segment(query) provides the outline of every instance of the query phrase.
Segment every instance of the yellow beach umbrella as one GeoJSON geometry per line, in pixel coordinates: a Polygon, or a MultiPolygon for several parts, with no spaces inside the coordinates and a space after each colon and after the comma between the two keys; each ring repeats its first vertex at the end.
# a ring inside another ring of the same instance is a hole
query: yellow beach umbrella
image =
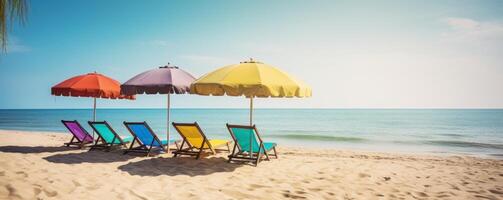
{"type": "Polygon", "coordinates": [[[192,83],[190,89],[192,94],[220,96],[226,95],[231,96],[244,96],[250,99],[250,125],[253,125],[253,97],[285,97],[289,98],[294,97],[310,97],[312,93],[311,88],[301,81],[296,79],[275,67],[251,59],[248,61],[242,62],[239,64],[231,65],[220,68],[203,76],[192,83]]]}

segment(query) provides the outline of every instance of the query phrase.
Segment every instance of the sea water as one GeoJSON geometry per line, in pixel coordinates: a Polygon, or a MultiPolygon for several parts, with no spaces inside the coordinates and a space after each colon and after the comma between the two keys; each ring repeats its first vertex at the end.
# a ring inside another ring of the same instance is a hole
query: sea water
{"type": "MultiPolygon", "coordinates": [[[[255,109],[253,115],[253,122],[257,127],[264,140],[273,141],[285,146],[314,147],[394,152],[449,154],[464,154],[489,157],[503,158],[503,109],[498,109],[255,109]]],[[[21,109],[19,110],[0,110],[0,129],[12,130],[58,132],[67,132],[66,128],[62,125],[61,120],[78,120],[91,133],[91,129],[87,123],[92,117],[92,109],[21,109]]],[[[202,129],[209,138],[216,138],[231,139],[225,123],[249,125],[249,110],[245,109],[171,109],[171,119],[175,122],[198,122],[202,129]]],[[[97,109],[97,120],[107,120],[120,135],[129,135],[122,121],[146,121],[160,137],[166,137],[166,109],[97,109]]],[[[171,135],[175,138],[180,138],[171,125],[171,135]]]]}

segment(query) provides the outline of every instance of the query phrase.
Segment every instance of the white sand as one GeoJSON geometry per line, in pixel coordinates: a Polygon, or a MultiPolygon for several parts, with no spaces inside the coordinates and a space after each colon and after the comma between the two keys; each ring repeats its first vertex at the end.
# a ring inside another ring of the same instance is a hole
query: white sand
{"type": "Polygon", "coordinates": [[[172,158],[168,154],[148,158],[122,155],[120,151],[110,152],[78,150],[60,146],[70,137],[63,134],[10,131],[0,131],[0,199],[185,199],[280,199],[284,198],[303,199],[493,199],[503,199],[503,161],[462,156],[443,157],[423,155],[407,155],[384,153],[356,152],[325,149],[313,150],[303,150],[284,147],[279,148],[279,159],[261,162],[258,167],[240,164],[228,164],[226,158],[227,152],[197,160],[188,157],[172,158]]]}

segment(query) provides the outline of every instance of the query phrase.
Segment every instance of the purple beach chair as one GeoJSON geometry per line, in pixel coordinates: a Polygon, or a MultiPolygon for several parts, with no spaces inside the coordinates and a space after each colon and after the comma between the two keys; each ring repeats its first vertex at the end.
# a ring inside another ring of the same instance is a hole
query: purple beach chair
{"type": "Polygon", "coordinates": [[[61,121],[65,126],[72,134],[73,136],[70,142],[63,144],[68,147],[72,145],[75,146],[79,146],[77,147],[82,148],[87,144],[92,144],[94,140],[92,136],[81,126],[79,122],[75,120],[73,121],[69,121],[61,120],[61,121]],[[76,141],[73,140],[77,139],[76,140],[76,141]]]}

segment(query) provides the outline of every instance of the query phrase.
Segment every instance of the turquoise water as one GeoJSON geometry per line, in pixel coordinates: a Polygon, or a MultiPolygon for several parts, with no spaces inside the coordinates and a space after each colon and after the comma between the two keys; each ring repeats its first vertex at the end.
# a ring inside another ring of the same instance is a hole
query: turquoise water
{"type": "MultiPolygon", "coordinates": [[[[276,141],[281,145],[311,147],[328,147],[335,148],[380,151],[429,153],[454,154],[465,154],[503,158],[503,110],[498,109],[352,109],[257,109],[254,113],[254,121],[265,140],[276,141]]],[[[90,132],[90,128],[85,122],[92,117],[92,110],[82,109],[35,109],[31,110],[0,110],[0,129],[66,132],[65,128],[59,120],[79,120],[90,132]]],[[[172,109],[172,120],[178,122],[192,122],[197,121],[210,138],[230,138],[224,123],[248,124],[248,109],[172,109]]],[[[128,135],[127,131],[123,125],[122,121],[147,121],[150,125],[161,137],[165,137],[166,125],[166,109],[99,109],[97,112],[98,120],[107,120],[121,134],[128,135]]],[[[172,129],[173,136],[178,137],[177,133],[172,129]]]]}

